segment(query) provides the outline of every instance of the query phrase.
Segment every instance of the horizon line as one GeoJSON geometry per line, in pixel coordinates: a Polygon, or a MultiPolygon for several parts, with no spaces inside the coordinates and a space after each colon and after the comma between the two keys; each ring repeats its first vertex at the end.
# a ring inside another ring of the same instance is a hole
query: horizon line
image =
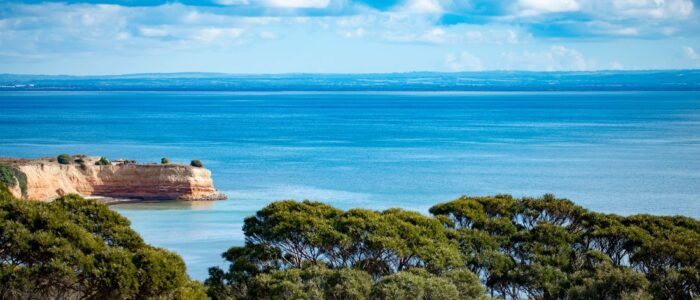
{"type": "Polygon", "coordinates": [[[700,71],[700,68],[684,68],[682,69],[640,69],[622,70],[610,69],[588,70],[489,70],[467,71],[417,71],[395,72],[360,72],[356,73],[352,72],[291,72],[269,73],[236,73],[218,72],[196,71],[158,72],[137,72],[131,73],[103,74],[69,74],[61,73],[57,74],[43,73],[0,73],[0,76],[45,76],[68,77],[111,77],[126,76],[149,75],[185,75],[189,74],[196,75],[216,75],[239,76],[293,76],[316,75],[326,76],[341,75],[352,75],[356,76],[369,75],[399,75],[422,74],[446,74],[450,75],[471,74],[504,73],[531,73],[554,74],[573,74],[596,73],[632,73],[655,72],[685,72],[700,71]]]}

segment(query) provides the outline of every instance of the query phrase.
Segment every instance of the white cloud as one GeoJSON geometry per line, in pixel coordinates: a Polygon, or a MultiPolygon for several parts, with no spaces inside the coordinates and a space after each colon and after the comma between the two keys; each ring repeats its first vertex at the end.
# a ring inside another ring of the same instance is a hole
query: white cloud
{"type": "MultiPolygon", "coordinates": [[[[624,43],[609,43],[606,36],[645,37],[658,37],[658,51],[677,51],[674,62],[640,62],[644,66],[689,66],[689,58],[694,64],[700,63],[697,52],[689,46],[683,47],[683,39],[668,39],[667,36],[686,35],[691,42],[698,34],[688,31],[700,25],[700,21],[682,18],[696,15],[691,0],[522,0],[510,2],[519,9],[532,11],[530,17],[512,16],[483,24],[465,23],[445,25],[440,17],[454,9],[456,0],[404,0],[394,7],[383,11],[364,5],[361,11],[334,10],[348,0],[219,0],[220,4],[232,7],[190,6],[175,2],[158,6],[130,6],[75,4],[48,2],[37,4],[0,3],[0,11],[7,11],[0,19],[0,61],[19,61],[19,56],[36,61],[71,55],[79,57],[85,53],[130,57],[146,52],[164,56],[212,53],[254,52],[274,44],[304,48],[309,41],[318,42],[320,47],[308,50],[321,58],[334,56],[335,41],[351,47],[385,47],[389,57],[411,57],[413,62],[393,64],[407,69],[426,70],[440,66],[445,70],[482,70],[486,64],[490,69],[555,70],[590,70],[596,68],[595,62],[586,58],[580,51],[564,46],[551,46],[533,36],[528,30],[535,21],[548,22],[547,14],[577,11],[590,17],[584,21],[566,20],[560,16],[553,18],[571,26],[574,36],[579,33],[605,37],[594,41],[602,47],[598,50],[583,38],[580,45],[603,63],[599,67],[616,69],[622,66],[611,62],[623,58],[614,56],[632,47],[624,43]],[[294,8],[326,8],[308,14],[294,8]],[[466,48],[479,50],[480,57],[460,50],[466,48]],[[251,5],[256,9],[236,7],[238,5],[251,5]],[[257,44],[260,40],[275,40],[257,44]]],[[[635,60],[647,58],[631,49],[630,58],[624,57],[626,66],[637,67],[635,60]]],[[[630,44],[638,45],[655,43],[629,38],[630,44]]]]}
{"type": "Polygon", "coordinates": [[[140,27],[139,30],[140,35],[144,36],[145,37],[165,37],[169,35],[169,31],[167,29],[160,27],[140,27]]]}
{"type": "Polygon", "coordinates": [[[609,69],[612,70],[623,70],[625,69],[624,65],[617,61],[614,61],[610,63],[609,69]]]}
{"type": "Polygon", "coordinates": [[[587,17],[587,21],[565,20],[557,20],[557,22],[572,24],[578,23],[584,26],[588,23],[611,23],[610,27],[628,27],[621,32],[610,32],[610,35],[638,35],[642,33],[637,27],[645,27],[655,33],[672,34],[676,31],[671,26],[692,16],[694,9],[693,0],[518,0],[511,5],[511,14],[498,17],[498,19],[510,21],[520,18],[530,18],[555,13],[575,12],[587,17]],[[665,22],[663,23],[651,23],[650,19],[665,22]]]}
{"type": "Polygon", "coordinates": [[[239,38],[243,32],[243,30],[239,28],[218,28],[212,27],[210,28],[203,28],[195,30],[192,36],[194,39],[205,42],[222,41],[239,38]]]}
{"type": "Polygon", "coordinates": [[[450,71],[480,71],[484,70],[483,64],[480,59],[476,56],[468,52],[462,52],[458,54],[454,54],[450,53],[445,56],[444,63],[445,68],[450,71]]]}
{"type": "Polygon", "coordinates": [[[273,33],[275,32],[267,31],[263,31],[259,33],[259,36],[263,39],[269,40],[276,39],[278,38],[277,34],[273,33]]]}
{"type": "Polygon", "coordinates": [[[637,28],[630,27],[626,27],[617,30],[613,32],[618,35],[629,36],[634,36],[639,35],[639,31],[637,28]]]}
{"type": "Polygon", "coordinates": [[[411,43],[423,43],[438,44],[453,43],[457,41],[457,37],[453,33],[448,33],[445,29],[436,27],[418,32],[399,31],[393,30],[384,33],[383,38],[388,41],[394,42],[411,43]]]}
{"type": "Polygon", "coordinates": [[[325,8],[330,4],[330,0],[261,0],[261,4],[268,6],[282,8],[325,8]]]}
{"type": "Polygon", "coordinates": [[[575,0],[519,0],[518,3],[520,11],[520,15],[526,16],[530,16],[549,13],[570,12],[574,11],[578,11],[581,7],[579,3],[575,0]]]}
{"type": "Polygon", "coordinates": [[[692,47],[688,46],[684,46],[683,49],[683,51],[686,57],[691,60],[695,61],[700,59],[700,57],[696,51],[692,47]]]}
{"type": "Polygon", "coordinates": [[[599,11],[600,14],[618,15],[623,17],[646,18],[655,18],[659,19],[664,18],[687,17],[693,11],[693,4],[692,0],[607,0],[589,0],[591,3],[590,7],[598,7],[604,9],[599,11]]]}
{"type": "Polygon", "coordinates": [[[184,41],[215,42],[213,41],[224,42],[239,38],[245,30],[240,28],[230,27],[194,27],[168,26],[148,27],[144,26],[139,28],[139,34],[141,37],[152,38],[165,38],[184,41]]]}
{"type": "Polygon", "coordinates": [[[444,8],[438,0],[408,0],[401,6],[400,6],[398,10],[405,13],[426,14],[438,14],[443,12],[444,8]]]}
{"type": "Polygon", "coordinates": [[[429,30],[422,35],[421,38],[422,40],[433,43],[444,43],[446,38],[447,34],[445,30],[441,28],[434,28],[430,30],[429,30]]]}
{"type": "Polygon", "coordinates": [[[528,34],[524,34],[517,29],[505,28],[481,28],[478,30],[465,29],[462,41],[470,43],[495,44],[515,44],[520,42],[523,35],[528,38],[528,34]]]}
{"type": "Polygon", "coordinates": [[[233,6],[234,5],[247,5],[251,3],[247,0],[214,0],[214,3],[221,5],[233,6]]]}
{"type": "Polygon", "coordinates": [[[365,30],[361,27],[360,27],[353,30],[347,31],[343,34],[346,38],[354,38],[363,37],[365,34],[365,30]]]}
{"type": "Polygon", "coordinates": [[[518,52],[503,52],[502,56],[506,63],[502,68],[509,70],[524,70],[565,71],[584,71],[594,69],[594,63],[586,59],[582,53],[574,49],[559,45],[555,45],[550,47],[547,51],[535,52],[528,51],[518,52]]]}

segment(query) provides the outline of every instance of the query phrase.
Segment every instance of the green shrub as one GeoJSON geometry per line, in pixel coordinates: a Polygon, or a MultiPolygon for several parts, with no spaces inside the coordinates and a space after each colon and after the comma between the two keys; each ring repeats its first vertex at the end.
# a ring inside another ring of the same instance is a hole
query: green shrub
{"type": "Polygon", "coordinates": [[[17,183],[17,181],[14,175],[13,169],[9,166],[2,164],[0,164],[0,182],[4,184],[8,187],[14,187],[17,183]]]}
{"type": "Polygon", "coordinates": [[[57,160],[59,164],[71,164],[73,161],[72,156],[64,153],[65,154],[59,154],[61,155],[57,156],[57,160]]]}
{"type": "Polygon", "coordinates": [[[203,165],[201,161],[199,160],[192,160],[190,164],[191,166],[196,167],[201,167],[199,168],[203,167],[203,165]]]}
{"type": "MultiPolygon", "coordinates": [[[[398,272],[384,277],[373,286],[372,291],[372,299],[383,300],[396,300],[401,299],[422,300],[425,293],[426,281],[423,277],[407,272],[398,272]]],[[[452,288],[456,291],[453,285],[452,288]]]]}
{"type": "Polygon", "coordinates": [[[443,276],[447,278],[456,287],[460,297],[460,299],[477,299],[484,296],[486,292],[485,288],[481,284],[478,276],[472,272],[468,270],[462,269],[454,269],[445,273],[443,276]]]}
{"type": "Polygon", "coordinates": [[[102,157],[94,164],[97,165],[110,165],[111,163],[106,157],[102,157]]]}
{"type": "Polygon", "coordinates": [[[12,167],[8,165],[0,164],[0,183],[1,183],[8,187],[13,187],[19,183],[20,190],[23,197],[27,198],[27,179],[26,175],[22,171],[17,168],[12,167]]]}
{"type": "Polygon", "coordinates": [[[26,198],[28,197],[27,188],[27,178],[26,174],[17,168],[12,168],[12,170],[16,179],[19,184],[22,197],[26,198]]]}
{"type": "Polygon", "coordinates": [[[80,157],[74,161],[77,163],[78,163],[81,169],[85,170],[87,166],[86,167],[86,162],[83,157],[80,157]]]}
{"type": "Polygon", "coordinates": [[[162,159],[161,157],[161,164],[169,164],[169,159],[167,157],[163,157],[162,159]]]}

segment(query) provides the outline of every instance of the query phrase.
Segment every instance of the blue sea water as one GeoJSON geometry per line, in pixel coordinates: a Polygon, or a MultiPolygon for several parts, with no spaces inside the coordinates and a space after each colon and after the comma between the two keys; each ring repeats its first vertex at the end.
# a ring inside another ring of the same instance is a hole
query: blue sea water
{"type": "Polygon", "coordinates": [[[398,207],[425,212],[431,205],[463,195],[512,194],[516,196],[551,194],[569,198],[588,209],[625,215],[643,213],[666,215],[682,214],[700,219],[700,92],[512,92],[464,93],[436,92],[397,93],[344,92],[252,93],[170,92],[0,92],[0,156],[31,157],[53,156],[65,152],[133,159],[143,162],[155,162],[165,155],[176,163],[199,159],[212,171],[216,186],[231,199],[217,202],[173,202],[118,205],[112,207],[127,217],[147,242],[173,250],[183,256],[194,279],[205,279],[208,266],[223,264],[220,254],[230,246],[243,244],[242,220],[271,201],[282,199],[316,199],[342,208],[361,207],[380,209],[398,207]]]}

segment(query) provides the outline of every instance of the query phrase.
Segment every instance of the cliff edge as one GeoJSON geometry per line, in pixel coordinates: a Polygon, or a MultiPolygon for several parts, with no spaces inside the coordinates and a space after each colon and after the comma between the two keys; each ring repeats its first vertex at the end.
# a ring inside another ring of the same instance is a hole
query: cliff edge
{"type": "Polygon", "coordinates": [[[68,164],[61,164],[51,158],[32,160],[4,158],[0,158],[0,164],[11,167],[15,180],[15,184],[10,186],[10,190],[18,198],[45,201],[49,201],[66,194],[75,193],[88,197],[92,196],[149,200],[223,200],[227,197],[217,191],[214,187],[210,171],[205,168],[179,164],[138,164],[128,161],[117,161],[100,165],[95,163],[99,158],[82,156],[77,160],[68,164]]]}

